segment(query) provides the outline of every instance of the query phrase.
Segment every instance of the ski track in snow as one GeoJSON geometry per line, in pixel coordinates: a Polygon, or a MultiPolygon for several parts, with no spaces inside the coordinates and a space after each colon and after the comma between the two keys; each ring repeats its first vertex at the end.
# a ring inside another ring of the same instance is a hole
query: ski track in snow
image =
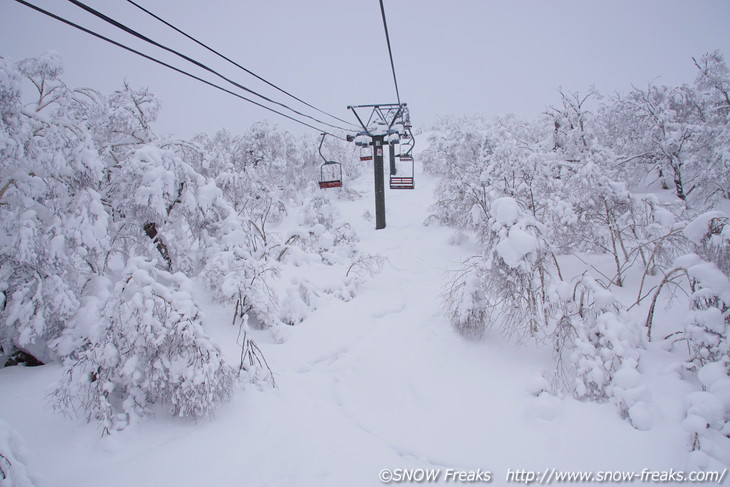
{"type": "MultiPolygon", "coordinates": [[[[686,456],[683,432],[661,422],[650,432],[638,432],[619,417],[613,406],[529,394],[527,385],[549,365],[549,355],[532,345],[515,346],[490,333],[482,342],[468,342],[455,335],[443,314],[440,295],[449,269],[470,254],[468,248],[448,244],[452,231],[438,226],[423,226],[436,181],[418,173],[415,191],[386,191],[387,228],[376,232],[361,215],[373,205],[371,197],[338,203],[344,216],[360,234],[362,252],[385,256],[389,261],[350,302],[330,301],[288,332],[285,343],[265,343],[261,346],[276,375],[277,389],[249,386],[217,411],[216,417],[195,423],[168,418],[164,413],[103,440],[97,427],[58,416],[49,410],[45,396],[60,372],[57,366],[0,371],[4,391],[0,415],[23,435],[31,453],[31,466],[45,476],[45,486],[278,486],[379,486],[378,473],[382,468],[448,468],[493,471],[494,485],[503,485],[507,469],[633,470],[678,468],[686,456]]],[[[366,195],[372,195],[372,174],[353,183],[366,195]]]]}

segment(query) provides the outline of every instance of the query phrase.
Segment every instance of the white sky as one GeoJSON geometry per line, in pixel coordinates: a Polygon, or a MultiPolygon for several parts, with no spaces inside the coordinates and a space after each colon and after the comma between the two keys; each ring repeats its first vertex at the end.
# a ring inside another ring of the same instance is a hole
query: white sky
{"type": "MultiPolygon", "coordinates": [[[[691,83],[696,73],[690,58],[717,49],[730,58],[730,0],[384,0],[402,100],[409,104],[414,125],[431,124],[437,116],[482,113],[488,116],[510,112],[530,119],[558,101],[557,88],[585,91],[592,84],[608,95],[653,81],[669,84],[691,83]]],[[[355,121],[346,105],[396,102],[378,0],[205,0],[136,0],[140,4],[254,72],[316,106],[345,119],[355,121]]],[[[163,106],[156,130],[187,137],[201,131],[211,133],[223,126],[235,133],[256,120],[266,119],[297,132],[311,131],[233,97],[227,95],[47,18],[11,0],[0,1],[0,55],[15,61],[53,48],[64,57],[68,85],[90,87],[108,93],[120,87],[125,79],[134,87],[148,86],[160,99],[163,106]]],[[[304,108],[191,43],[123,0],[85,0],[87,4],[153,38],[202,61],[248,87],[297,108],[304,108]]],[[[134,39],[63,0],[28,0],[67,18],[200,75],[201,70],[134,39]]],[[[221,85],[226,82],[203,75],[221,85]]]]}

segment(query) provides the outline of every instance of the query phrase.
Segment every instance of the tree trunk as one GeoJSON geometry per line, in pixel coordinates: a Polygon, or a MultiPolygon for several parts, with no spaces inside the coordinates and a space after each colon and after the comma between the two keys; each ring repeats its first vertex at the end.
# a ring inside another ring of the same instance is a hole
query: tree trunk
{"type": "Polygon", "coordinates": [[[160,254],[165,261],[167,265],[167,270],[172,272],[172,262],[169,253],[168,249],[158,236],[158,233],[155,222],[148,222],[143,227],[146,234],[153,242],[158,250],[160,254]]]}

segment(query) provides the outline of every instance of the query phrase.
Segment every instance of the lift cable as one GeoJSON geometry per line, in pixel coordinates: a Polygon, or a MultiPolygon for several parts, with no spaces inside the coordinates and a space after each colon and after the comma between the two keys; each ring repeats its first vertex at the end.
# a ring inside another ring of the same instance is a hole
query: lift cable
{"type": "MultiPolygon", "coordinates": [[[[207,85],[229,94],[279,115],[293,121],[322,133],[322,129],[257,102],[183,70],[155,58],[95,32],[43,9],[24,0],[13,0],[49,17],[109,43],[161,65],[181,74],[201,82],[207,85]]],[[[341,140],[345,139],[332,133],[326,132],[328,134],[341,140]]]]}
{"type": "Polygon", "coordinates": [[[351,125],[355,126],[347,121],[318,108],[301,99],[285,90],[281,88],[234,61],[190,35],[160,17],[132,0],[126,1],[165,25],[223,59],[247,73],[284,94],[317,111],[339,121],[351,125]]]}
{"type": "Polygon", "coordinates": [[[310,119],[314,121],[327,126],[345,131],[350,130],[339,126],[328,123],[300,112],[280,102],[275,101],[248,88],[228,78],[202,63],[173,49],[163,45],[119,22],[92,8],[77,0],[67,0],[71,3],[77,6],[112,25],[142,40],[171,53],[205,70],[226,81],[234,86],[276,105],[283,107],[299,115],[310,119]]]}
{"type": "Polygon", "coordinates": [[[392,52],[385,12],[384,7],[383,0],[380,0],[380,5],[382,16],[385,33],[390,60],[393,76],[397,98],[398,104],[401,104],[398,87],[392,52]]]}

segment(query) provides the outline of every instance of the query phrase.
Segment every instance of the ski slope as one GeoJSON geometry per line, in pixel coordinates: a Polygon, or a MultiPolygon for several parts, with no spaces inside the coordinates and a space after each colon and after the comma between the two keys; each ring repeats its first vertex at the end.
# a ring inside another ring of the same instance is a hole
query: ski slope
{"type": "MultiPolygon", "coordinates": [[[[531,343],[516,346],[493,333],[478,342],[466,341],[453,332],[444,315],[440,296],[449,271],[470,254],[472,244],[467,238],[455,239],[452,230],[434,225],[424,226],[437,181],[417,171],[415,191],[386,191],[387,227],[379,231],[362,214],[373,211],[371,171],[350,185],[365,195],[361,200],[337,202],[343,215],[360,234],[362,252],[385,256],[387,263],[349,302],[332,300],[275,340],[270,332],[257,332],[256,338],[276,376],[277,388],[248,386],[219,408],[216,417],[194,423],[170,418],[164,413],[110,436],[102,437],[97,426],[75,419],[67,419],[50,410],[46,396],[62,372],[60,366],[0,368],[0,416],[21,434],[28,449],[28,466],[43,478],[38,484],[51,487],[214,486],[358,487],[382,485],[378,475],[382,469],[413,468],[492,472],[492,485],[505,485],[508,469],[602,471],[667,470],[681,468],[687,456],[687,434],[678,427],[682,409],[658,409],[654,427],[649,431],[636,431],[611,404],[584,403],[539,393],[543,372],[550,367],[550,350],[531,343]]],[[[211,309],[209,314],[228,324],[229,309],[211,309]]],[[[235,340],[236,329],[218,329],[216,338],[235,340]]],[[[655,374],[664,378],[666,371],[657,370],[655,374]]]]}

